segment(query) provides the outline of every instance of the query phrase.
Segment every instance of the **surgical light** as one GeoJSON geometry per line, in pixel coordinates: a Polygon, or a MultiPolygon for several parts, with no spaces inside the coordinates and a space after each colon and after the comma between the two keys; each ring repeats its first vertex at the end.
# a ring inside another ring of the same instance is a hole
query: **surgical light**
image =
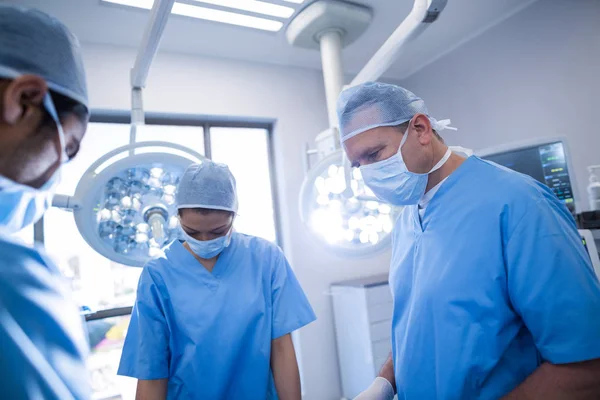
{"type": "Polygon", "coordinates": [[[122,147],[108,153],[95,162],[84,174],[79,182],[73,197],[55,196],[54,206],[72,209],[77,227],[88,244],[103,256],[121,264],[133,266],[143,266],[150,258],[160,254],[162,247],[179,237],[179,224],[174,194],[180,178],[187,167],[194,162],[202,162],[206,159],[199,154],[185,147],[170,143],[158,142],[142,142],[122,147]],[[147,147],[158,148],[165,150],[152,152],[136,153],[136,150],[147,147]],[[123,153],[131,154],[124,158],[119,158],[123,153]],[[179,151],[174,155],[172,149],[179,151]]]}
{"type": "Polygon", "coordinates": [[[307,225],[311,233],[317,237],[320,243],[325,243],[334,250],[345,255],[362,255],[371,253],[384,248],[389,244],[393,225],[401,209],[384,203],[380,202],[366,186],[358,169],[352,171],[350,183],[353,196],[347,198],[346,193],[346,182],[344,174],[342,151],[337,150],[326,157],[311,169],[303,184],[300,197],[301,201],[301,214],[303,222],[307,225]]]}

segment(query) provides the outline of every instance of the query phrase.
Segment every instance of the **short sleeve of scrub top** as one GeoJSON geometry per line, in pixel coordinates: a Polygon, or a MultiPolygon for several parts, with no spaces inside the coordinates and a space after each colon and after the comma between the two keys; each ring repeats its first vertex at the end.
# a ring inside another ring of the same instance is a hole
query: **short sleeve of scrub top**
{"type": "Polygon", "coordinates": [[[600,357],[600,286],[573,220],[566,208],[561,206],[558,201],[553,201],[543,198],[536,202],[532,202],[524,211],[520,220],[512,226],[507,225],[507,242],[505,247],[508,293],[513,306],[531,333],[543,359],[556,364],[578,362],[600,357]]]}
{"type": "Polygon", "coordinates": [[[57,268],[43,253],[0,236],[0,398],[13,399],[80,399],[89,398],[91,391],[85,364],[85,359],[89,350],[81,317],[68,289],[67,285],[57,268]]]}
{"type": "Polygon", "coordinates": [[[169,333],[161,302],[166,292],[160,292],[160,287],[157,283],[159,278],[153,277],[149,268],[145,267],[141,273],[138,285],[136,302],[132,311],[128,332],[123,348],[118,374],[137,378],[143,380],[165,379],[169,377],[168,354],[169,333]]]}
{"type": "Polygon", "coordinates": [[[276,257],[272,273],[272,310],[273,316],[272,335],[272,339],[276,339],[292,332],[316,320],[314,312],[287,260],[281,250],[277,250],[276,257]]]}

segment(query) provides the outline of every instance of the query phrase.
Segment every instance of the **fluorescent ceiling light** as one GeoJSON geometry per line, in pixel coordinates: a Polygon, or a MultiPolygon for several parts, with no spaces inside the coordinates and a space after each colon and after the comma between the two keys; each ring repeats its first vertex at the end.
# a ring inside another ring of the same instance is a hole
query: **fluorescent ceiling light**
{"type": "Polygon", "coordinates": [[[293,8],[269,3],[261,1],[249,0],[194,0],[203,3],[246,11],[256,13],[283,18],[288,18],[292,16],[295,10],[293,8]]]}
{"type": "Polygon", "coordinates": [[[304,0],[284,0],[284,1],[297,4],[300,4],[304,2],[304,0]]]}
{"type": "Polygon", "coordinates": [[[172,10],[172,13],[185,16],[218,22],[275,32],[280,30],[284,26],[282,22],[224,11],[195,6],[179,3],[175,3],[172,10]]]}
{"type": "Polygon", "coordinates": [[[112,3],[127,6],[147,9],[151,9],[153,4],[153,0],[101,0],[108,3],[112,3]]]}
{"type": "MultiPolygon", "coordinates": [[[[174,3],[172,11],[173,14],[206,20],[247,27],[257,29],[275,32],[280,30],[284,26],[282,22],[230,12],[202,7],[179,3],[174,3]]],[[[153,0],[102,0],[105,2],[140,8],[147,9],[151,9],[153,4],[153,0]]]]}

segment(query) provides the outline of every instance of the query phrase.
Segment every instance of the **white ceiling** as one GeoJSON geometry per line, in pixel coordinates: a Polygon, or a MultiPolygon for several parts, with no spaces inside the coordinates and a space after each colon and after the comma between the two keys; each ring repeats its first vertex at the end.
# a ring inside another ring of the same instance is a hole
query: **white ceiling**
{"type": "MultiPolygon", "coordinates": [[[[295,48],[287,44],[283,30],[276,34],[178,16],[172,16],[168,24],[159,50],[289,66],[320,69],[320,57],[317,51],[295,48]]],[[[386,73],[387,78],[401,80],[433,61],[531,4],[534,0],[448,0],[448,4],[438,20],[420,37],[406,47],[404,54],[386,73]]],[[[0,3],[11,3],[35,7],[54,15],[71,28],[83,44],[92,43],[137,47],[141,40],[149,15],[149,11],[102,4],[97,0],[0,0],[0,3]]],[[[363,36],[344,50],[345,71],[350,74],[358,72],[361,68],[410,11],[413,0],[356,0],[373,8],[374,17],[370,26],[363,36]]],[[[281,5],[294,5],[278,1],[281,5]]]]}

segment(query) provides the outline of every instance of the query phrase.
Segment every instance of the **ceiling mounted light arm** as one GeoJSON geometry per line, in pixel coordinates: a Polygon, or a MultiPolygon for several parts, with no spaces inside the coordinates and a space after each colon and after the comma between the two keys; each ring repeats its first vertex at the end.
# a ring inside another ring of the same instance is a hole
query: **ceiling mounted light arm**
{"type": "Polygon", "coordinates": [[[175,0],[155,0],[151,11],[150,20],[146,28],[133,68],[131,69],[130,76],[132,90],[131,97],[131,120],[130,143],[135,143],[137,131],[137,127],[145,123],[143,103],[143,89],[145,87],[150,68],[158,50],[162,36],[172,10],[175,0]]]}
{"type": "Polygon", "coordinates": [[[150,67],[158,50],[160,42],[175,0],[155,0],[151,11],[150,20],[147,26],[133,67],[131,71],[131,85],[135,88],[144,88],[150,67]]]}
{"type": "MultiPolygon", "coordinates": [[[[143,105],[143,97],[142,88],[132,87],[131,98],[131,118],[130,135],[130,139],[129,143],[132,144],[136,143],[137,134],[137,130],[138,126],[145,124],[145,119],[143,105]]],[[[129,154],[129,155],[133,155],[133,148],[129,154]]]]}
{"type": "MultiPolygon", "coordinates": [[[[342,60],[342,39],[344,34],[343,30],[336,28],[332,28],[321,33],[318,37],[320,46],[327,105],[330,129],[330,133],[333,137],[334,147],[339,147],[338,140],[339,122],[337,116],[336,108],[337,100],[344,84],[344,76],[342,60]]],[[[353,194],[350,188],[351,182],[351,172],[350,163],[344,151],[342,163],[344,170],[344,180],[346,184],[346,189],[343,194],[347,198],[351,198],[353,194]]]]}
{"type": "Polygon", "coordinates": [[[342,40],[343,32],[334,28],[323,32],[319,36],[319,42],[320,46],[326,97],[330,128],[338,127],[338,121],[336,111],[336,105],[337,99],[344,85],[344,77],[341,52],[342,50],[342,40]]]}
{"type": "Polygon", "coordinates": [[[404,45],[418,37],[421,34],[434,22],[435,22],[447,4],[447,0],[415,0],[413,7],[410,13],[357,75],[353,80],[349,86],[355,86],[365,82],[378,80],[398,58],[404,45]]]}

